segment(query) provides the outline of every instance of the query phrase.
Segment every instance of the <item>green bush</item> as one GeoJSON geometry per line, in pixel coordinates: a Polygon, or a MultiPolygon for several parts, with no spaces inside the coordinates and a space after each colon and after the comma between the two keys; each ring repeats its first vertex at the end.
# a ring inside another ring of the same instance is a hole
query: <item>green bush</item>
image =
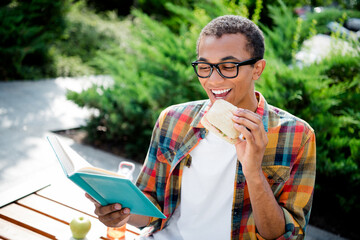
{"type": "Polygon", "coordinates": [[[69,0],[56,1],[44,0],[22,1],[13,0],[0,7],[0,80],[23,79],[34,79],[43,77],[53,73],[52,63],[53,59],[49,53],[50,46],[52,42],[60,37],[65,28],[64,16],[68,8],[69,0]]]}
{"type": "Polygon", "coordinates": [[[111,142],[116,142],[120,145],[124,145],[128,154],[134,158],[136,154],[140,159],[145,155],[150,138],[153,126],[161,110],[166,106],[194,99],[204,98],[205,96],[196,80],[190,63],[195,57],[195,44],[194,33],[188,31],[179,36],[173,33],[164,25],[155,21],[138,11],[132,12],[136,18],[130,32],[134,39],[130,45],[130,49],[115,48],[111,51],[97,55],[97,63],[111,72],[115,81],[114,85],[108,88],[97,86],[81,93],[69,92],[68,97],[80,105],[99,109],[99,115],[90,120],[88,131],[91,138],[111,142]],[[106,131],[98,131],[98,129],[106,129],[106,131]]]}
{"type": "Polygon", "coordinates": [[[313,21],[316,21],[316,29],[318,33],[327,34],[331,32],[327,26],[328,23],[334,21],[339,22],[339,20],[343,18],[344,14],[348,18],[360,18],[360,11],[350,10],[335,8],[329,8],[319,13],[311,13],[307,14],[306,19],[303,30],[302,35],[303,38],[306,38],[310,26],[313,21]]]}
{"type": "Polygon", "coordinates": [[[65,0],[55,2],[42,0],[20,2],[12,0],[7,4],[0,6],[0,18],[1,22],[0,33],[0,79],[6,80],[11,79],[35,79],[51,77],[79,76],[97,74],[105,74],[106,70],[101,68],[93,61],[98,52],[105,51],[112,47],[126,47],[129,34],[127,30],[130,21],[121,21],[114,11],[97,14],[87,8],[84,1],[79,1],[75,3],[65,0]]]}
{"type": "Polygon", "coordinates": [[[172,1],[164,0],[138,0],[136,6],[139,9],[146,14],[156,16],[158,20],[163,20],[167,18],[171,17],[171,11],[164,7],[166,3],[170,3],[172,4],[190,9],[192,9],[194,6],[195,1],[191,0],[170,0],[172,1]]]}
{"type": "Polygon", "coordinates": [[[96,12],[112,11],[116,11],[118,15],[127,16],[130,12],[131,8],[134,4],[135,1],[137,4],[137,1],[133,0],[122,1],[116,0],[86,0],[87,5],[96,10],[96,12]]]}
{"type": "Polygon", "coordinates": [[[272,27],[268,27],[260,23],[260,25],[265,35],[266,57],[275,57],[287,63],[290,63],[292,59],[292,47],[294,35],[296,31],[297,24],[296,17],[292,11],[281,1],[278,1],[280,5],[268,5],[269,15],[273,21],[274,25],[272,27]]]}
{"type": "Polygon", "coordinates": [[[74,76],[96,74],[103,74],[107,71],[101,68],[94,60],[97,56],[98,52],[106,51],[113,47],[118,48],[126,44],[129,34],[127,30],[128,29],[129,21],[121,21],[114,12],[107,12],[100,14],[96,14],[87,8],[84,1],[80,1],[75,4],[74,3],[65,18],[67,27],[59,40],[54,43],[53,47],[55,63],[54,62],[54,67],[58,76],[74,76]]]}
{"type": "Polygon", "coordinates": [[[278,58],[288,64],[292,63],[294,51],[297,51],[302,42],[315,34],[329,34],[330,30],[328,29],[327,24],[332,21],[336,21],[338,22],[346,20],[348,18],[360,18],[360,11],[332,8],[327,8],[323,11],[319,13],[310,12],[306,16],[305,20],[300,19],[295,15],[290,7],[281,0],[277,0],[278,4],[268,5],[268,14],[273,23],[271,26],[267,26],[262,23],[260,25],[266,36],[265,40],[266,42],[266,56],[278,58]]]}

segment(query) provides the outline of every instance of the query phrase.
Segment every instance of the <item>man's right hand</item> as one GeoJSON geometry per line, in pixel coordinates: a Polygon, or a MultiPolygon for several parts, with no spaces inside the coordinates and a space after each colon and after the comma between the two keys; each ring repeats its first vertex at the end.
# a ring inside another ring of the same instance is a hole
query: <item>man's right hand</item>
{"type": "Polygon", "coordinates": [[[128,208],[122,208],[121,204],[117,203],[109,205],[103,206],[90,196],[89,194],[85,193],[85,195],[90,201],[94,203],[95,207],[95,211],[94,212],[98,217],[99,221],[100,221],[105,225],[109,227],[118,227],[122,226],[128,222],[130,217],[130,209],[128,208]]]}

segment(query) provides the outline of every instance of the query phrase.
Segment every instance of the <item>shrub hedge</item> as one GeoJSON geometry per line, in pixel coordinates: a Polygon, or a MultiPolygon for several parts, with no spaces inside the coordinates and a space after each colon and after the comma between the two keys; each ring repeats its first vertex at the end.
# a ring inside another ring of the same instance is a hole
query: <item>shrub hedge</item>
{"type": "Polygon", "coordinates": [[[4,80],[19,79],[32,79],[41,78],[45,75],[53,75],[54,70],[53,65],[53,58],[49,51],[52,41],[59,38],[66,27],[64,17],[69,8],[69,0],[52,1],[44,0],[22,1],[11,0],[0,6],[0,79],[4,80]]]}
{"type": "Polygon", "coordinates": [[[65,19],[67,26],[60,39],[54,42],[53,49],[56,53],[54,55],[56,72],[57,76],[73,76],[97,74],[103,74],[107,71],[101,68],[94,60],[99,52],[107,51],[110,48],[118,48],[123,45],[128,41],[127,37],[128,33],[127,29],[128,21],[121,21],[115,12],[108,12],[100,14],[96,14],[87,8],[84,1],[80,1],[73,4],[65,19]]]}
{"type": "Polygon", "coordinates": [[[67,96],[80,105],[99,109],[99,115],[92,118],[87,128],[90,138],[114,142],[124,146],[129,156],[143,158],[146,153],[153,125],[162,109],[166,106],[193,99],[206,97],[197,83],[189,61],[195,57],[195,36],[192,32],[185,31],[179,36],[174,34],[165,26],[139,11],[132,11],[136,19],[130,31],[135,40],[131,42],[130,49],[113,48],[113,50],[98,55],[97,64],[111,72],[116,83],[108,88],[97,86],[81,93],[71,92],[67,96]],[[97,129],[107,129],[101,132],[97,129]]]}

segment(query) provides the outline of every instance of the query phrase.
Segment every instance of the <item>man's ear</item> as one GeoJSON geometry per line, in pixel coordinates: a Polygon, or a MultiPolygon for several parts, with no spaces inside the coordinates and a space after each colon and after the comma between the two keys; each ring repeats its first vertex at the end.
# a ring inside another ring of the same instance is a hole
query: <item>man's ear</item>
{"type": "Polygon", "coordinates": [[[262,60],[257,61],[254,66],[252,74],[252,79],[254,80],[258,80],[260,77],[265,68],[266,64],[266,60],[264,59],[260,59],[262,60]]]}

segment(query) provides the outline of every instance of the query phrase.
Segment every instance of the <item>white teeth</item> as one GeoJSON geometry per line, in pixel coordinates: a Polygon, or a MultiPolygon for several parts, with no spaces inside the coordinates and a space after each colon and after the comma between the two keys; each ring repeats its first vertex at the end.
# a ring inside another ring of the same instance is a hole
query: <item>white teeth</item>
{"type": "Polygon", "coordinates": [[[230,89],[218,90],[212,90],[211,89],[212,93],[217,94],[221,94],[227,92],[231,90],[231,87],[230,89]]]}

